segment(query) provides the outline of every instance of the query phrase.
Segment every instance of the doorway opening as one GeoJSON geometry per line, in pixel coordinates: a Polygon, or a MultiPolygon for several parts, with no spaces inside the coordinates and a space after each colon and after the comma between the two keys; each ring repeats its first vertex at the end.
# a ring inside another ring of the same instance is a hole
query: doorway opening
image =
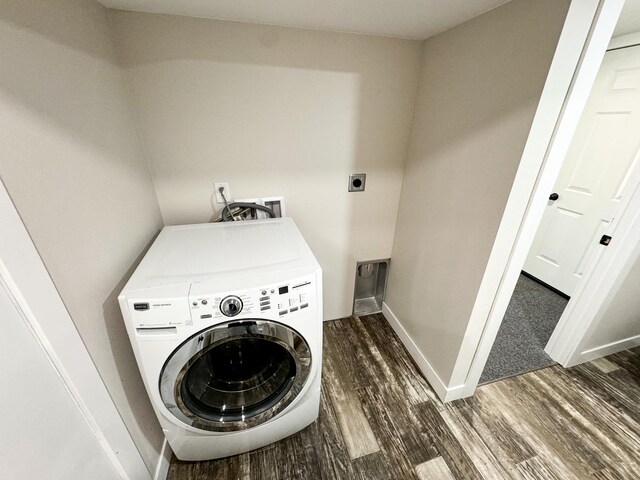
{"type": "Polygon", "coordinates": [[[546,367],[556,363],[545,350],[570,300],[583,280],[590,282],[589,267],[600,249],[608,244],[611,238],[607,236],[614,219],[637,185],[640,154],[640,15],[636,13],[640,2],[628,0],[619,20],[554,186],[549,196],[544,213],[479,381],[480,385],[546,367]]]}
{"type": "Polygon", "coordinates": [[[523,271],[518,279],[517,284],[479,381],[479,386],[557,364],[544,350],[564,311],[569,300],[565,295],[551,289],[523,271]]]}

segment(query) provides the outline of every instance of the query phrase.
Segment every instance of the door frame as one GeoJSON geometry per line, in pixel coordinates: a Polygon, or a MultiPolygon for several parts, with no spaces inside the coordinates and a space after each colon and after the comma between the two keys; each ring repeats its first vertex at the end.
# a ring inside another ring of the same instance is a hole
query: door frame
{"type": "MultiPolygon", "coordinates": [[[[622,199],[607,230],[607,234],[612,237],[611,245],[597,248],[587,267],[585,274],[590,281],[580,281],[574,295],[562,315],[544,351],[564,367],[569,367],[626,349],[636,346],[640,343],[640,338],[633,337],[584,351],[585,343],[598,325],[606,308],[611,302],[640,252],[640,161],[640,150],[634,159],[635,164],[629,174],[629,180],[623,192],[622,199]]],[[[607,51],[630,47],[640,48],[640,32],[617,37],[610,42],[607,51]]]]}
{"type": "Polygon", "coordinates": [[[609,247],[599,246],[585,271],[589,281],[580,281],[574,296],[567,306],[545,349],[548,355],[565,367],[569,367],[639,345],[640,337],[635,336],[584,351],[585,344],[599,324],[601,319],[633,265],[640,252],[640,165],[636,164],[630,175],[631,180],[623,195],[622,203],[619,207],[607,233],[612,239],[609,247]]]}
{"type": "Polygon", "coordinates": [[[2,181],[0,181],[0,223],[2,227],[0,238],[0,277],[37,341],[38,341],[78,407],[115,470],[122,479],[152,479],[150,474],[111,398],[82,340],[2,181]]]}
{"type": "Polygon", "coordinates": [[[448,388],[450,393],[444,401],[470,396],[474,393],[499,329],[516,284],[546,207],[548,196],[554,185],[598,72],[625,0],[581,0],[571,2],[515,178],[474,305],[448,388]]]}

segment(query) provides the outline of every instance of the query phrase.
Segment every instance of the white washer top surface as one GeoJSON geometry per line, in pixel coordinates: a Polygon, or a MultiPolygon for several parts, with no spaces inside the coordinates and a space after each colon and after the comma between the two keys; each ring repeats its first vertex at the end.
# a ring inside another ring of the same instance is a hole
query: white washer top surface
{"type": "Polygon", "coordinates": [[[125,291],[196,282],[204,282],[239,276],[258,276],[265,275],[265,279],[274,272],[320,268],[316,260],[291,217],[277,219],[231,222],[213,223],[164,227],[125,287],[125,291]]]}

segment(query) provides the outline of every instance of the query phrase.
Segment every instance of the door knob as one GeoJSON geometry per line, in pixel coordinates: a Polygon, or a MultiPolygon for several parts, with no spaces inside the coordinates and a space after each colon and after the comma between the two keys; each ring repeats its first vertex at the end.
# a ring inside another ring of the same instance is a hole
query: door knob
{"type": "Polygon", "coordinates": [[[552,193],[549,197],[549,200],[554,201],[556,201],[559,197],[560,196],[556,193],[552,193]]]}

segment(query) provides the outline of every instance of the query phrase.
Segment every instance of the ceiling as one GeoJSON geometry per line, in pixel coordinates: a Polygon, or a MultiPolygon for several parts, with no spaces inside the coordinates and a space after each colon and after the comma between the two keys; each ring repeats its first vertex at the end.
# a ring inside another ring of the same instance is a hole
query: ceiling
{"type": "Polygon", "coordinates": [[[117,9],[188,16],[203,17],[244,22],[334,31],[339,31],[415,39],[423,39],[434,35],[466,21],[509,0],[301,0],[99,0],[105,7],[117,9]]]}

